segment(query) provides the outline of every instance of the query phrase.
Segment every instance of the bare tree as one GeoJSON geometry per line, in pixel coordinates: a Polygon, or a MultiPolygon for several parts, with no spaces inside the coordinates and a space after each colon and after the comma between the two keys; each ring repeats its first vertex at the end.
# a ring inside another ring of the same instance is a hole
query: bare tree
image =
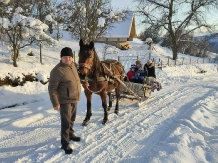
{"type": "Polygon", "coordinates": [[[56,17],[63,17],[62,21],[66,24],[68,28],[72,33],[72,37],[75,39],[83,39],[85,43],[86,42],[94,41],[96,40],[103,34],[113,21],[117,21],[123,17],[125,16],[121,12],[116,15],[112,15],[112,9],[110,6],[110,0],[70,0],[68,1],[62,2],[61,4],[57,6],[58,10],[56,10],[58,13],[56,17]],[[105,22],[104,21],[104,26],[99,26],[99,22],[98,21],[102,18],[103,18],[105,22]]]}
{"type": "Polygon", "coordinates": [[[20,11],[21,14],[26,16],[30,16],[32,11],[33,11],[34,1],[35,0],[18,0],[20,1],[14,0],[10,0],[10,2],[8,4],[7,9],[8,9],[7,13],[12,16],[12,14],[10,13],[14,13],[16,8],[20,7],[24,10],[20,11]],[[9,10],[10,12],[8,12],[9,10]]]}
{"type": "Polygon", "coordinates": [[[41,40],[39,41],[44,41],[51,44],[53,43],[53,39],[44,33],[44,31],[49,27],[43,23],[39,20],[31,17],[26,17],[20,14],[15,12],[11,18],[1,18],[0,16],[0,26],[2,33],[3,36],[4,34],[4,42],[6,42],[11,47],[12,51],[12,55],[13,63],[14,67],[17,67],[17,57],[18,59],[20,49],[21,49],[32,44],[32,43],[41,40]]]}
{"type": "Polygon", "coordinates": [[[204,38],[202,39],[201,39],[197,42],[198,52],[197,56],[199,57],[203,57],[203,58],[207,56],[207,52],[209,47],[209,44],[205,38],[204,38]]]}
{"type": "Polygon", "coordinates": [[[46,16],[50,14],[51,10],[51,4],[52,4],[51,0],[31,0],[33,5],[32,6],[32,10],[31,10],[34,17],[35,17],[41,21],[44,22],[46,16]]]}
{"type": "Polygon", "coordinates": [[[216,10],[218,7],[217,0],[134,0],[138,3],[137,8],[137,12],[145,17],[144,23],[150,28],[155,28],[166,31],[167,35],[170,41],[170,46],[172,50],[173,54],[173,59],[175,60],[177,59],[178,45],[182,39],[184,42],[184,37],[189,34],[199,29],[202,29],[203,27],[209,31],[211,31],[214,26],[208,23],[208,21],[206,18],[206,12],[208,12],[212,9],[216,10]]]}

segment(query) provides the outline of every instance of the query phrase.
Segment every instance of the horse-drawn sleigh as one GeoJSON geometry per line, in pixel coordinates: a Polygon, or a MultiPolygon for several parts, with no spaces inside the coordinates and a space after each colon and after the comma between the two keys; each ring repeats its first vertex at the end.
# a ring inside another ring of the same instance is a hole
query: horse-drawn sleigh
{"type": "Polygon", "coordinates": [[[84,92],[87,99],[87,111],[86,116],[82,124],[84,126],[88,125],[89,122],[92,115],[91,105],[92,95],[93,93],[98,94],[101,98],[102,102],[102,106],[104,110],[104,114],[103,123],[104,124],[108,122],[108,112],[112,107],[112,103],[113,99],[116,99],[116,104],[115,108],[114,113],[119,114],[119,102],[120,98],[124,98],[137,99],[139,106],[145,100],[146,100],[148,96],[151,92],[151,89],[149,85],[128,82],[124,82],[123,79],[125,75],[125,71],[123,65],[119,61],[115,60],[110,60],[100,61],[100,60],[95,50],[94,46],[94,42],[90,42],[89,44],[84,44],[82,39],[79,43],[80,46],[78,64],[79,68],[78,69],[84,89],[84,92]],[[107,103],[107,94],[109,98],[109,106],[107,103]]]}

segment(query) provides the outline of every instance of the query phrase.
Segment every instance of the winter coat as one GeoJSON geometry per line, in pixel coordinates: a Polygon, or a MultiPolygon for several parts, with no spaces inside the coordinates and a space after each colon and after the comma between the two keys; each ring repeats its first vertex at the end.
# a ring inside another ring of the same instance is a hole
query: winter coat
{"type": "Polygon", "coordinates": [[[135,74],[135,72],[131,70],[127,73],[127,77],[130,81],[132,78],[135,74]]]}
{"type": "Polygon", "coordinates": [[[79,101],[80,99],[81,88],[81,84],[80,79],[75,65],[73,62],[71,65],[67,65],[61,62],[61,61],[51,70],[50,75],[50,77],[48,87],[49,94],[52,105],[55,107],[61,104],[73,103],[79,101]]]}
{"type": "Polygon", "coordinates": [[[141,74],[145,74],[144,70],[140,70],[140,69],[136,72],[135,73],[135,77],[134,75],[133,79],[138,79],[136,80],[141,79],[139,80],[143,81],[145,77],[143,77],[145,76],[141,74]]]}
{"type": "Polygon", "coordinates": [[[141,66],[139,67],[136,66],[134,71],[137,72],[141,66]]]}
{"type": "Polygon", "coordinates": [[[144,66],[145,76],[148,77],[152,77],[156,78],[155,70],[155,66],[153,62],[152,63],[148,65],[147,62],[144,66]]]}

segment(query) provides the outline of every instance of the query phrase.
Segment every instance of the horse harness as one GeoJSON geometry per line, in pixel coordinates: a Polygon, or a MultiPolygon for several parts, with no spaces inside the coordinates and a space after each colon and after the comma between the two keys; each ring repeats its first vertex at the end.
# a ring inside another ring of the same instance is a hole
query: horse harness
{"type": "MultiPolygon", "coordinates": [[[[117,77],[123,76],[125,74],[121,74],[117,75],[111,70],[115,69],[119,72],[115,66],[114,64],[115,64],[119,61],[113,62],[111,62],[115,60],[107,60],[105,61],[101,61],[100,64],[101,65],[99,69],[95,70],[95,74],[95,76],[97,80],[97,82],[104,81],[106,81],[102,88],[99,90],[95,92],[90,90],[88,87],[86,87],[90,92],[95,93],[101,92],[105,87],[108,83],[109,82],[114,84],[115,80],[117,80],[117,77]],[[110,65],[107,67],[106,63],[110,65]]],[[[85,78],[80,80],[83,82],[93,81],[95,79],[93,78],[88,78],[86,75],[85,78]]],[[[88,68],[92,71],[94,71],[94,70],[91,70],[91,66],[83,65],[86,66],[88,68]]],[[[120,64],[122,67],[123,70],[123,66],[120,64]]]]}

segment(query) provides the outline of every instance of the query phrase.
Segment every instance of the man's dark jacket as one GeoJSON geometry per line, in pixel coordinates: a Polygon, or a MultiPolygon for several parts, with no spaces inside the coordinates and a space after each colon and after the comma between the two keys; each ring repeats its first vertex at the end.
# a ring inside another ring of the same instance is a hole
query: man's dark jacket
{"type": "Polygon", "coordinates": [[[53,106],[53,107],[57,106],[61,104],[73,103],[79,101],[80,99],[81,88],[81,84],[80,79],[75,65],[72,61],[71,65],[67,65],[63,63],[60,61],[52,70],[50,73],[50,77],[48,87],[49,94],[51,102],[53,106]]]}

